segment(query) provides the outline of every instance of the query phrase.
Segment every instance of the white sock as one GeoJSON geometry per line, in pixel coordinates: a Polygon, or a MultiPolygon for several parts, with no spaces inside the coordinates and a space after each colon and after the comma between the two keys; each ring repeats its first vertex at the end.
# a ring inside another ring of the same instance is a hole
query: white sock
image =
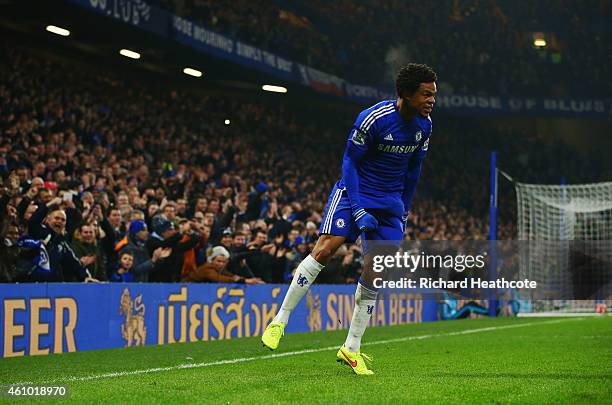
{"type": "Polygon", "coordinates": [[[345,343],[346,349],[350,352],[358,352],[360,349],[361,339],[370,320],[376,302],[377,292],[370,290],[358,283],[355,295],[355,306],[348,334],[345,343]]]}
{"type": "Polygon", "coordinates": [[[273,321],[275,323],[282,323],[287,324],[291,312],[297,305],[302,298],[306,293],[324,266],[316,261],[311,255],[308,255],[299,265],[296,270],[290,286],[284,299],[280,309],[273,321]]]}

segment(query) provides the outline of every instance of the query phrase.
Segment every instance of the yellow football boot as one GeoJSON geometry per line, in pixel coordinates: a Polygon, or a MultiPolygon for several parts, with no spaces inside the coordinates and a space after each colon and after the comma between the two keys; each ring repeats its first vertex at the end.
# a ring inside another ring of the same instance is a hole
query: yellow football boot
{"type": "Polygon", "coordinates": [[[374,374],[373,371],[368,368],[368,363],[371,363],[372,361],[371,357],[363,353],[359,352],[349,352],[343,344],[337,353],[337,362],[342,363],[349,365],[356,374],[361,375],[370,375],[374,374]]]}
{"type": "Polygon", "coordinates": [[[268,325],[261,338],[263,345],[267,347],[271,350],[275,350],[279,345],[280,340],[284,335],[285,323],[275,323],[273,322],[268,325]]]}

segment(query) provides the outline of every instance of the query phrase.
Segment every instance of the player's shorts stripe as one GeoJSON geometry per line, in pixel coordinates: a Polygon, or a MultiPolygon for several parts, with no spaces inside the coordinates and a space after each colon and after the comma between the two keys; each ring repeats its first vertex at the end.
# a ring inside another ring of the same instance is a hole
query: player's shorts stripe
{"type": "Polygon", "coordinates": [[[394,107],[393,104],[391,104],[384,106],[377,109],[371,112],[362,123],[360,127],[360,129],[364,130],[364,128],[368,127],[368,129],[371,124],[371,122],[375,121],[379,115],[388,111],[394,111],[394,107]]]}
{"type": "Polygon", "coordinates": [[[363,128],[362,130],[367,133],[367,132],[373,123],[380,118],[386,115],[388,115],[394,112],[394,109],[391,110],[382,112],[375,117],[374,118],[367,126],[368,127],[363,128]]]}
{"type": "Polygon", "coordinates": [[[324,232],[330,232],[332,226],[334,213],[341,199],[342,195],[342,190],[338,190],[337,194],[334,196],[334,200],[330,206],[330,209],[328,214],[328,218],[326,218],[326,223],[324,228],[324,232]]]}
{"type": "Polygon", "coordinates": [[[337,189],[333,197],[328,210],[326,219],[324,223],[324,225],[322,229],[322,233],[326,233],[330,231],[331,229],[331,224],[334,212],[341,198],[342,192],[344,190],[338,189],[337,189]]]}
{"type": "Polygon", "coordinates": [[[328,211],[328,215],[326,218],[325,223],[323,227],[323,232],[326,233],[330,231],[333,220],[333,216],[339,202],[341,198],[342,190],[338,189],[334,195],[328,211]]]}

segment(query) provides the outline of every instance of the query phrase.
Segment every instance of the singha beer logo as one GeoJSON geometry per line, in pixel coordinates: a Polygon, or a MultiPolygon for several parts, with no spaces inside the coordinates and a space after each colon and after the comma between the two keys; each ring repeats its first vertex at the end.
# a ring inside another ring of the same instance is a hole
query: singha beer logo
{"type": "Polygon", "coordinates": [[[144,345],[146,341],[146,328],[144,322],[145,310],[145,306],[142,302],[142,294],[138,295],[133,302],[128,289],[129,288],[125,288],[120,300],[120,314],[126,317],[125,322],[121,327],[122,336],[126,341],[125,347],[138,346],[144,345]]]}
{"type": "Polygon", "coordinates": [[[310,290],[307,293],[306,301],[308,313],[307,316],[307,323],[310,331],[320,331],[322,327],[321,310],[321,300],[318,294],[314,295],[310,290]]]}

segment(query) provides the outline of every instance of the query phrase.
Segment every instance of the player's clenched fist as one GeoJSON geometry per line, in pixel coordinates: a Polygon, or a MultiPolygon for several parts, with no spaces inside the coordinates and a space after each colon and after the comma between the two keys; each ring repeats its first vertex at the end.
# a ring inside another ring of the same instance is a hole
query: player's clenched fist
{"type": "Polygon", "coordinates": [[[372,215],[368,213],[362,208],[354,213],[354,217],[358,227],[362,232],[366,232],[375,230],[378,226],[378,222],[376,218],[372,215]]]}

